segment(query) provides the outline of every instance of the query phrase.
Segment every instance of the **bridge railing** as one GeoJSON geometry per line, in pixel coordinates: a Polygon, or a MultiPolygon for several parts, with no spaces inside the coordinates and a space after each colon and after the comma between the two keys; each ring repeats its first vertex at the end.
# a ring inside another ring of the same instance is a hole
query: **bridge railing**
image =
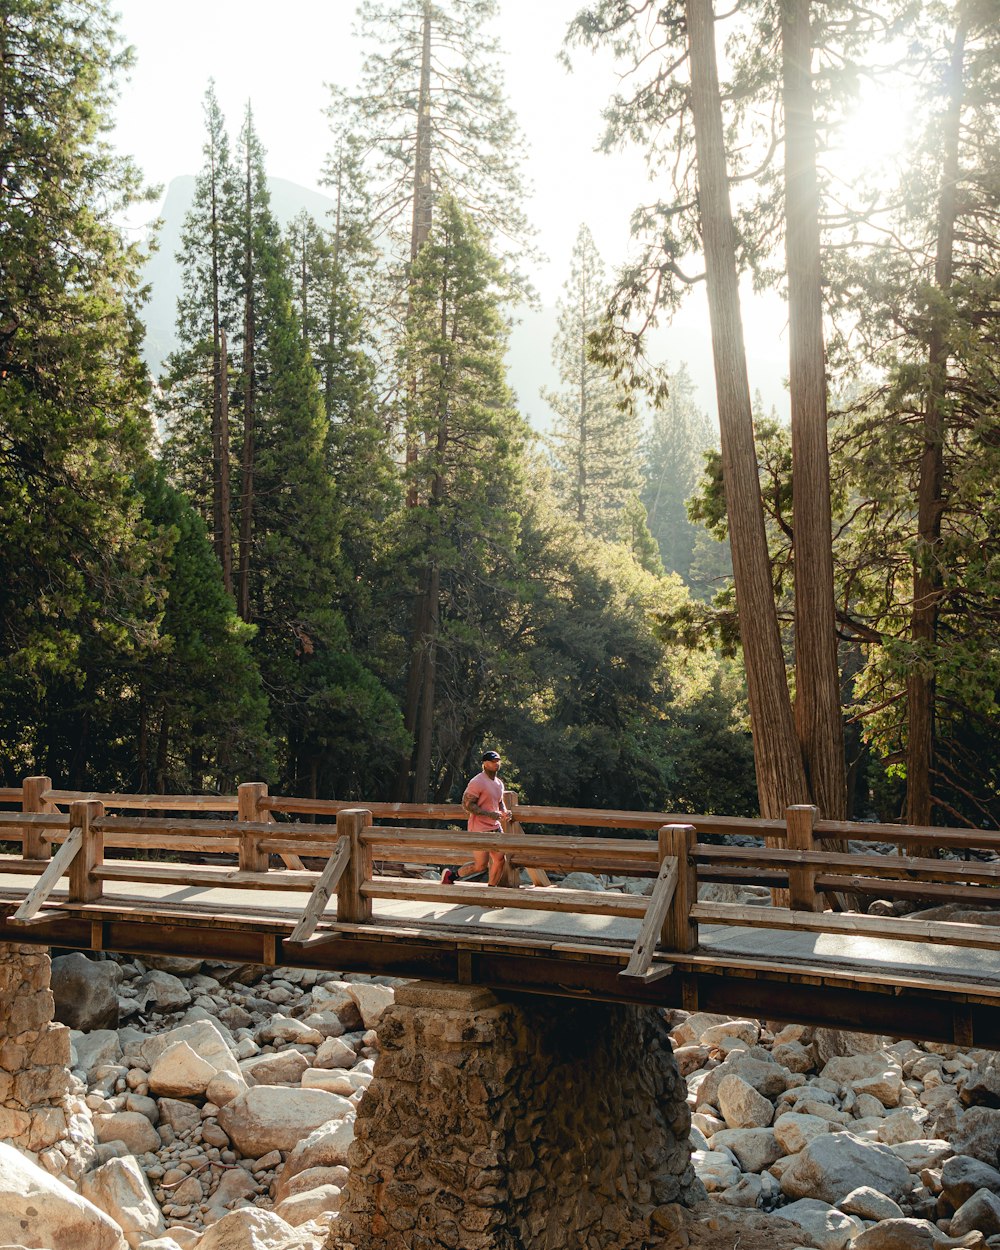
{"type": "Polygon", "coordinates": [[[263,783],[244,783],[236,796],[97,795],[54,789],[49,778],[37,777],[0,792],[0,803],[21,803],[21,812],[0,812],[0,839],[22,842],[21,859],[5,859],[4,871],[40,877],[17,912],[25,924],[38,920],[57,881],[68,875],[68,901],[78,905],[100,900],[105,882],[302,891],[310,895],[292,940],[308,941],[336,894],[338,924],[370,924],[375,900],[456,903],[491,909],[506,906],[641,920],[640,935],[625,973],[635,976],[663,975],[662,955],[697,949],[700,924],[851,934],[1000,949],[1000,928],[961,920],[925,920],[824,910],[830,897],[878,897],[933,904],[976,903],[988,909],[1000,904],[1000,864],[935,858],[940,852],[1000,851],[998,831],[820,821],[811,806],[791,807],[784,820],[751,821],[728,817],[533,807],[507,792],[514,818],[507,833],[489,839],[489,847],[507,854],[513,867],[532,874],[537,890],[464,884],[459,888],[379,871],[378,864],[454,862],[483,847],[483,837],[462,830],[373,824],[374,817],[399,822],[453,821],[465,816],[456,804],[365,803],[272,797],[263,783]],[[601,890],[545,890],[547,870],[655,878],[650,895],[601,890]],[[698,901],[700,885],[719,882],[787,889],[787,907],[698,901]],[[154,862],[144,859],[105,861],[105,850],[238,855],[238,865],[154,862]],[[525,833],[524,825],[607,829],[658,836],[637,838],[525,833]],[[826,842],[844,840],[890,843],[907,854],[853,854],[824,849],[826,842]],[[753,834],[772,843],[762,846],[716,844],[698,839],[726,833],[753,834]],[[275,816],[324,816],[326,821],[274,820],[275,816]],[[306,870],[300,856],[321,860],[322,869],[306,870]],[[158,810],[186,812],[183,816],[132,814],[158,810]],[[285,866],[273,871],[270,856],[279,855],[285,866]]]}

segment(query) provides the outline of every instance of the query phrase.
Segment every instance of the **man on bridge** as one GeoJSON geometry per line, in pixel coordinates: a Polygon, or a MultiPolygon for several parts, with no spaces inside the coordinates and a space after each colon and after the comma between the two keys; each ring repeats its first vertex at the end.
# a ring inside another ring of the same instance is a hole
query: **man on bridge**
{"type": "MultiPolygon", "coordinates": [[[[505,824],[510,820],[511,814],[504,802],[504,787],[498,777],[501,761],[499,753],[494,750],[485,750],[482,757],[482,771],[470,780],[463,795],[463,806],[469,814],[467,827],[470,832],[485,833],[503,833],[505,824]]],[[[507,858],[504,853],[487,849],[474,851],[473,859],[456,868],[446,868],[442,874],[442,884],[452,884],[461,879],[481,877],[489,863],[488,885],[495,886],[503,884],[506,878],[507,858]]]]}

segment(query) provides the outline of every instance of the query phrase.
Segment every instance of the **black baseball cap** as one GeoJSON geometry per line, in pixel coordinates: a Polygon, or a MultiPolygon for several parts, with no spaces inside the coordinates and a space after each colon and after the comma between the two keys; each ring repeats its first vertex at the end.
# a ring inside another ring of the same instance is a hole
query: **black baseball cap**
{"type": "Polygon", "coordinates": [[[488,750],[483,752],[482,759],[484,761],[488,760],[493,761],[499,761],[502,757],[494,750],[488,750]]]}

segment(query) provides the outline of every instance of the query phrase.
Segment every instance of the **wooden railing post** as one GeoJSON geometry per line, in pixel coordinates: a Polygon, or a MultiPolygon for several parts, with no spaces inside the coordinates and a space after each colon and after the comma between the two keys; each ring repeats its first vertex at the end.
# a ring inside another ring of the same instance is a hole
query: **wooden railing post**
{"type": "Polygon", "coordinates": [[[372,899],[362,893],[361,886],[373,878],[373,857],[371,845],[361,842],[362,831],[372,825],[372,813],[366,809],[346,809],[337,814],[337,833],[350,839],[350,861],[340,880],[337,890],[337,918],[338,922],[362,923],[372,919],[372,899]]]}
{"type": "MultiPolygon", "coordinates": [[[[824,910],[823,903],[817,894],[815,884],[818,869],[815,865],[789,866],[788,873],[789,905],[793,910],[815,912],[824,910]]],[[[814,836],[814,825],[819,810],[813,805],[790,805],[786,810],[787,848],[791,851],[814,851],[816,847],[814,836]]]]}
{"type": "Polygon", "coordinates": [[[70,829],[79,828],[82,832],[82,843],[69,868],[69,901],[74,902],[91,902],[102,898],[103,882],[90,876],[93,870],[103,865],[104,857],[104,838],[99,825],[105,814],[104,804],[96,800],[78,800],[71,803],[69,815],[70,829]]]}
{"type": "Polygon", "coordinates": [[[678,870],[672,904],[664,922],[661,933],[661,946],[668,951],[692,951],[698,947],[698,924],[690,915],[691,906],[697,902],[697,868],[691,851],[698,837],[692,825],[675,824],[662,826],[658,833],[658,845],[660,864],[668,856],[676,857],[678,870]]]}
{"type": "MultiPolygon", "coordinates": [[[[26,813],[43,813],[55,811],[57,806],[44,796],[52,789],[51,778],[44,776],[32,776],[24,779],[22,785],[22,810],[26,813]]],[[[43,836],[44,831],[33,826],[24,826],[22,832],[22,858],[33,860],[48,859],[51,854],[51,845],[43,836]]]]}
{"type": "MultiPolygon", "coordinates": [[[[239,823],[257,823],[262,819],[259,806],[261,799],[267,795],[267,784],[260,782],[245,782],[238,786],[238,804],[237,819],[239,823]]],[[[251,831],[239,831],[239,866],[241,871],[250,872],[266,872],[268,868],[269,855],[259,848],[260,835],[251,831]]]]}
{"type": "MultiPolygon", "coordinates": [[[[535,886],[550,886],[551,882],[543,869],[530,867],[526,869],[529,878],[535,886]]],[[[507,810],[515,813],[519,800],[517,792],[505,789],[503,797],[507,810]]],[[[515,818],[509,822],[509,832],[514,836],[525,836],[525,830],[515,818]]],[[[519,874],[516,869],[509,865],[508,883],[514,886],[520,886],[519,874]]]]}

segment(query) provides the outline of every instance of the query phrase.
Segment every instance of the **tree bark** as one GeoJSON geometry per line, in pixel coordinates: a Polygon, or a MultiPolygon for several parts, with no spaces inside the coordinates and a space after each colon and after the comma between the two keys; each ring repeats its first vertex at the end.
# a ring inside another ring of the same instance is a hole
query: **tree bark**
{"type": "Polygon", "coordinates": [[[826,819],[846,818],[846,772],[836,636],[828,444],[825,351],[822,317],[822,289],[815,125],[813,112],[811,0],[783,0],[781,7],[782,70],[785,129],[785,201],[789,318],[795,605],[795,724],[813,800],[826,819]]]}
{"type": "Polygon", "coordinates": [[[211,274],[213,311],[213,410],[212,433],[213,457],[213,543],[222,569],[224,586],[228,595],[233,593],[232,544],[230,507],[228,412],[228,379],[225,358],[224,330],[221,325],[220,302],[220,266],[221,232],[218,203],[218,170],[215,163],[216,155],[213,149],[211,176],[211,274]]]}
{"type": "MultiPolygon", "coordinates": [[[[909,634],[918,654],[907,678],[908,729],[906,759],[907,790],[905,823],[926,826],[933,822],[934,723],[936,694],[932,652],[937,639],[941,578],[937,562],[941,536],[941,519],[945,504],[943,489],[944,404],[947,381],[948,348],[943,324],[944,310],[933,309],[927,343],[928,377],[917,495],[917,547],[913,567],[913,601],[909,634]]],[[[956,31],[949,72],[949,102],[944,124],[942,184],[939,197],[934,284],[943,297],[949,293],[953,277],[961,114],[964,91],[964,64],[966,28],[961,21],[956,31]]]]}
{"type": "Polygon", "coordinates": [[[250,621],[250,582],[254,495],[255,429],[257,387],[256,380],[256,314],[254,290],[254,269],[252,179],[249,142],[245,178],[244,313],[243,369],[244,373],[243,440],[241,469],[238,613],[244,621],[250,621]]]}
{"type": "Polygon", "coordinates": [[[720,424],[723,468],[740,633],[744,653],[760,809],[763,817],[781,817],[789,804],[808,802],[808,789],[793,720],[776,613],[760,492],[739,297],[735,237],[729,194],[715,44],[712,0],[686,0],[686,7],[700,208],[720,424]]]}

